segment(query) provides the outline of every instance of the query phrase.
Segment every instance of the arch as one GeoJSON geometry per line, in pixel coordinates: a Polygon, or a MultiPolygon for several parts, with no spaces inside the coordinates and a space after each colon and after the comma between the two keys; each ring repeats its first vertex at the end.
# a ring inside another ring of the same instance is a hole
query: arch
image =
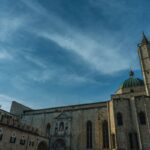
{"type": "Polygon", "coordinates": [[[146,117],[144,112],[142,111],[141,111],[138,116],[139,116],[139,121],[141,125],[145,125],[146,123],[146,117]]]}
{"type": "Polygon", "coordinates": [[[66,150],[66,144],[64,140],[62,139],[57,139],[54,143],[54,150],[66,150]]]}
{"type": "Polygon", "coordinates": [[[105,119],[102,124],[102,128],[103,138],[103,148],[109,148],[109,140],[108,127],[108,123],[105,119]]]}
{"type": "Polygon", "coordinates": [[[122,126],[123,124],[123,118],[121,113],[119,111],[117,114],[117,124],[118,126],[122,126]]]}
{"type": "Polygon", "coordinates": [[[47,146],[46,142],[43,141],[39,143],[38,146],[37,150],[48,150],[48,146],[47,146]]]}
{"type": "Polygon", "coordinates": [[[87,128],[86,126],[87,130],[87,148],[92,148],[92,122],[91,121],[87,121],[87,126],[86,124],[87,128]]]}
{"type": "Polygon", "coordinates": [[[46,136],[48,136],[49,138],[51,131],[51,126],[49,122],[46,127],[46,136]]]}

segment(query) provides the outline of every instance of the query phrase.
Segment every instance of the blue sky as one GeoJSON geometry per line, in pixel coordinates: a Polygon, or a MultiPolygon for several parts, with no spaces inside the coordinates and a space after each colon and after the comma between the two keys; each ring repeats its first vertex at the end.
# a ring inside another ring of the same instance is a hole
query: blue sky
{"type": "Polygon", "coordinates": [[[113,0],[54,0],[0,0],[0,87],[0,103],[3,109],[9,110],[12,99],[34,108],[41,108],[58,106],[102,101],[110,99],[110,95],[114,93],[123,81],[128,77],[128,73],[131,66],[135,71],[137,76],[141,76],[140,67],[137,52],[137,45],[141,40],[143,30],[149,38],[150,36],[150,20],[149,9],[150,1],[130,0],[123,1],[113,0]]]}

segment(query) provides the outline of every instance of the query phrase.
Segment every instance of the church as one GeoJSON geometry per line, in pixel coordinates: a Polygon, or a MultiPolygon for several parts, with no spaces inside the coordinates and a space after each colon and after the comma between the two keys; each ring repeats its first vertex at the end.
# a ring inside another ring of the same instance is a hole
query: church
{"type": "Polygon", "coordinates": [[[150,150],[150,43],[145,35],[143,33],[143,38],[138,47],[138,51],[142,74],[143,74],[143,79],[138,79],[132,70],[131,70],[128,77],[111,97],[109,101],[68,106],[40,109],[35,110],[22,105],[14,101],[12,104],[10,113],[2,110],[0,112],[0,150],[150,150]]]}

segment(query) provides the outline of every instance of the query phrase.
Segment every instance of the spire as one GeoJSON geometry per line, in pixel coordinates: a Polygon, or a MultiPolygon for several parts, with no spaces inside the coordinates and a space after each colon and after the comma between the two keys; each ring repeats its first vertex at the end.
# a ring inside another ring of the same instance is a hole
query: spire
{"type": "Polygon", "coordinates": [[[144,32],[143,33],[143,38],[141,44],[144,45],[148,45],[149,43],[149,42],[144,32]]]}
{"type": "Polygon", "coordinates": [[[132,77],[134,76],[134,73],[132,69],[131,69],[129,73],[129,76],[132,77]]]}

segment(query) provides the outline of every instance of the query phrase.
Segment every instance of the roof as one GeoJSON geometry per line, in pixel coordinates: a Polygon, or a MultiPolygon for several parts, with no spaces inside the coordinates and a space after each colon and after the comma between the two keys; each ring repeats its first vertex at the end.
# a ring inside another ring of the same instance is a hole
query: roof
{"type": "Polygon", "coordinates": [[[131,70],[129,74],[131,76],[129,78],[124,81],[121,87],[122,88],[128,88],[140,86],[144,86],[144,81],[141,79],[134,77],[134,72],[131,70]]]}

